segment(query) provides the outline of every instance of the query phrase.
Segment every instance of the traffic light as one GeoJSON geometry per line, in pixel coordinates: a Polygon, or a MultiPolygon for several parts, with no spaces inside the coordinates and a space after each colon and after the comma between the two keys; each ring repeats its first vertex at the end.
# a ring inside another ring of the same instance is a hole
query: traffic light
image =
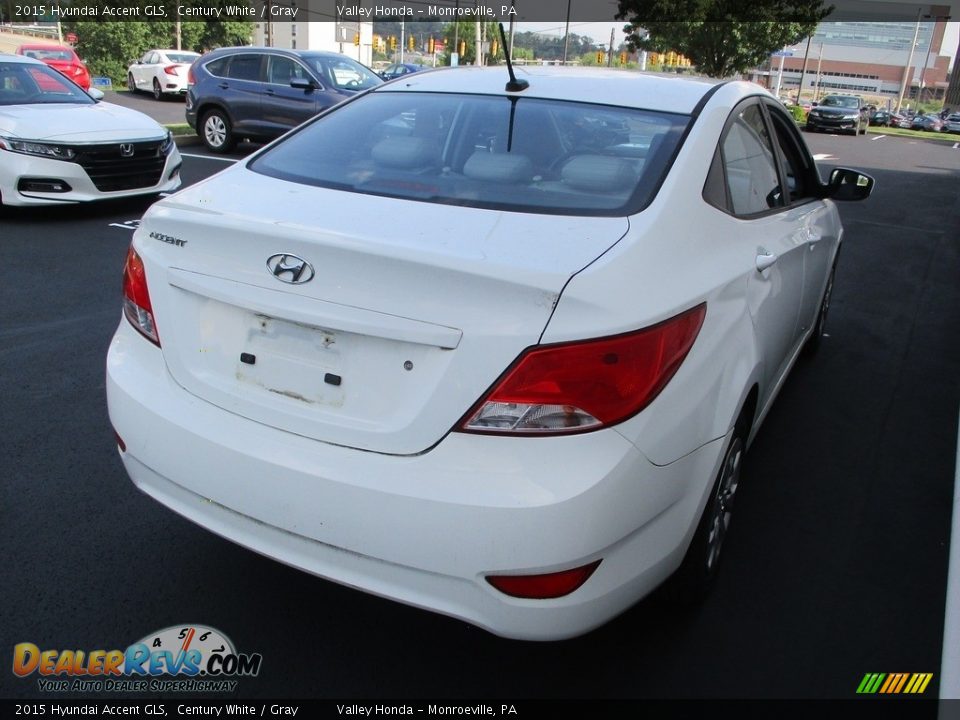
{"type": "Polygon", "coordinates": [[[412,52],[415,48],[415,38],[412,34],[408,38],[408,50],[412,52]]]}
{"type": "Polygon", "coordinates": [[[360,45],[360,33],[358,32],[354,34],[353,43],[356,47],[360,45]]]}
{"type": "Polygon", "coordinates": [[[498,52],[499,48],[498,42],[496,39],[492,39],[490,46],[490,53],[492,56],[496,56],[498,52]]]}
{"type": "Polygon", "coordinates": [[[603,51],[597,51],[596,54],[596,61],[598,65],[602,65],[603,63],[603,58],[604,54],[603,51]]]}
{"type": "Polygon", "coordinates": [[[395,51],[397,47],[397,40],[396,36],[391,36],[389,42],[391,51],[395,51]]]}
{"type": "Polygon", "coordinates": [[[661,57],[659,53],[655,52],[651,52],[649,55],[649,62],[651,66],[656,66],[661,64],[661,57]]]}
{"type": "Polygon", "coordinates": [[[627,64],[627,53],[622,51],[620,54],[619,59],[619,64],[622,66],[627,64]]]}
{"type": "Polygon", "coordinates": [[[431,36],[428,41],[428,52],[431,54],[435,53],[435,39],[431,36]]]}
{"type": "Polygon", "coordinates": [[[466,44],[464,40],[460,40],[459,42],[458,51],[460,57],[464,57],[466,49],[466,44]]]}

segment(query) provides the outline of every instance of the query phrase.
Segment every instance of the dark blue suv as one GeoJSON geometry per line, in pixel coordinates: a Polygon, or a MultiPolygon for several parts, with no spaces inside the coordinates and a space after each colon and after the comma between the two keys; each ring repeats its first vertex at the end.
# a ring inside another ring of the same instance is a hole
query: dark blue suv
{"type": "Polygon", "coordinates": [[[235,47],[216,50],[201,57],[191,67],[186,102],[186,120],[212,152],[227,152],[241,138],[260,140],[272,139],[358,92],[382,83],[382,79],[368,68],[343,55],[329,52],[290,50],[260,47],[235,47]]]}

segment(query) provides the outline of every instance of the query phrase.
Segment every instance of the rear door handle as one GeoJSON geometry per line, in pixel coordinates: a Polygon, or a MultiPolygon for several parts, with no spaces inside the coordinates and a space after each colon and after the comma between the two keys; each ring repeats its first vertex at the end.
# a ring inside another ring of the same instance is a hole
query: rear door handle
{"type": "Polygon", "coordinates": [[[777,255],[770,253],[764,251],[756,256],[756,269],[761,273],[775,264],[777,260],[777,255]]]}
{"type": "Polygon", "coordinates": [[[222,89],[228,89],[229,87],[228,83],[224,82],[220,82],[222,83],[219,83],[218,87],[222,89]]]}

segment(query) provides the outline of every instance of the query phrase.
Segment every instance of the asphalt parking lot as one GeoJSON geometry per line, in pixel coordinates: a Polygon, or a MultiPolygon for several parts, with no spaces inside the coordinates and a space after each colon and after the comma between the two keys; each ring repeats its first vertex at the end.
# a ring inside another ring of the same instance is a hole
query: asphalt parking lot
{"type": "MultiPolygon", "coordinates": [[[[744,485],[719,582],[706,604],[684,612],[655,595],[589,636],[553,645],[501,640],[471,626],[346,589],[269,561],[194,526],[134,490],[117,457],[104,399],[104,361],[110,337],[120,319],[120,280],[125,251],[144,202],[25,212],[0,220],[0,460],[2,466],[0,542],[7,559],[0,597],[2,647],[26,641],[48,648],[121,648],[163,627],[196,622],[220,629],[245,651],[262,653],[260,676],[242,680],[235,697],[760,698],[852,698],[866,672],[933,672],[928,697],[938,692],[960,387],[960,149],[943,142],[876,136],[806,136],[825,173],[835,164],[862,168],[878,179],[872,199],[840,206],[846,230],[826,341],[818,357],[797,365],[748,455],[744,485]]],[[[184,180],[192,183],[227,165],[196,147],[185,148],[184,180]]],[[[43,698],[35,679],[22,679],[0,672],[0,697],[43,698]]]]}

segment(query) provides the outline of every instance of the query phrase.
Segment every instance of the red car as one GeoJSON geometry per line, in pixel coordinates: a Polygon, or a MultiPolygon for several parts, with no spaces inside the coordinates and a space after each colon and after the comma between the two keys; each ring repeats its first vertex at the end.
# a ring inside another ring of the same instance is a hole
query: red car
{"type": "Polygon", "coordinates": [[[91,83],[91,77],[88,70],[72,48],[64,46],[45,44],[29,44],[20,46],[17,50],[17,54],[40,60],[55,69],[85,90],[89,90],[91,83]]]}

